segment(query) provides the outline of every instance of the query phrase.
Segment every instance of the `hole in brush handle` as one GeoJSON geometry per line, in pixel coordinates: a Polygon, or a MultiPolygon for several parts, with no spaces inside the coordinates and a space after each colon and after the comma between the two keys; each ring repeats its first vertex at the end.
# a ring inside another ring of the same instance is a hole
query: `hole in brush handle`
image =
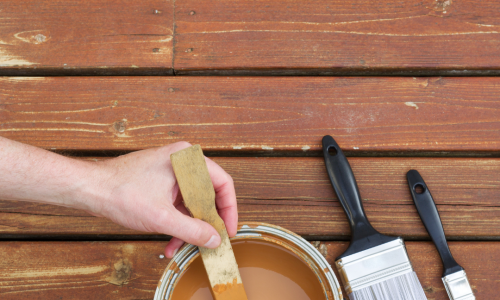
{"type": "Polygon", "coordinates": [[[426,229],[433,241],[443,262],[444,270],[443,277],[458,271],[463,270],[454,259],[447,244],[445,233],[438,210],[430,191],[423,178],[417,170],[410,170],[407,174],[407,178],[411,194],[418,213],[426,229]]]}
{"type": "Polygon", "coordinates": [[[331,147],[328,147],[327,151],[330,156],[336,156],[338,153],[337,149],[333,146],[329,146],[331,147]]]}
{"type": "Polygon", "coordinates": [[[413,189],[414,189],[415,193],[417,194],[421,194],[425,193],[426,189],[422,184],[416,184],[413,189]]]}
{"type": "Polygon", "coordinates": [[[322,141],[324,158],[327,172],[338,199],[344,209],[349,221],[351,228],[351,243],[348,249],[339,258],[351,255],[358,252],[395,240],[398,237],[391,237],[383,235],[376,231],[370,224],[363,208],[362,200],[353,172],[347,159],[343,153],[341,148],[331,136],[325,136],[322,141]]]}

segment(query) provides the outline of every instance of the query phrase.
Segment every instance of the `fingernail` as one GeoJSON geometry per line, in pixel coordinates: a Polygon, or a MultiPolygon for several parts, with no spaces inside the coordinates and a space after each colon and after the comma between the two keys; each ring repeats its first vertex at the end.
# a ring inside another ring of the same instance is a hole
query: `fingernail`
{"type": "Polygon", "coordinates": [[[213,249],[218,247],[221,241],[220,242],[220,237],[216,235],[212,235],[208,242],[204,245],[205,248],[209,248],[213,249]]]}
{"type": "Polygon", "coordinates": [[[179,249],[178,248],[173,252],[172,257],[174,257],[175,256],[179,249]]]}

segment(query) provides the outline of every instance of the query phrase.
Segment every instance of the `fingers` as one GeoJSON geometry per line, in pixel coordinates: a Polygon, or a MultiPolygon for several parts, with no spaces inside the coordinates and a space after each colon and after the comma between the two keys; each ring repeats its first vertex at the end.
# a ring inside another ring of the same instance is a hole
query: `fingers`
{"type": "Polygon", "coordinates": [[[170,234],[181,240],[194,245],[213,249],[218,247],[221,241],[220,237],[216,230],[212,226],[205,222],[185,215],[178,210],[174,210],[171,217],[168,228],[169,228],[167,234],[170,234]]]}
{"type": "Polygon", "coordinates": [[[177,253],[179,249],[184,243],[184,241],[180,239],[173,237],[168,243],[165,249],[165,255],[167,258],[171,258],[177,253]]]}
{"type": "Polygon", "coordinates": [[[218,210],[218,212],[220,216],[223,220],[226,226],[226,229],[230,238],[235,236],[237,232],[238,218],[237,211],[235,214],[232,208],[222,210],[218,210]]]}
{"type": "MultiPolygon", "coordinates": [[[[175,255],[185,242],[179,238],[173,237],[169,242],[166,247],[165,252],[166,257],[171,258],[175,255]]],[[[181,200],[177,205],[175,205],[176,209],[180,211],[183,215],[190,216],[189,212],[182,202],[181,200]]]]}
{"type": "Polygon", "coordinates": [[[170,153],[174,153],[181,150],[189,147],[192,146],[190,143],[183,141],[179,142],[177,142],[169,145],[165,147],[170,153]]]}
{"type": "MultiPolygon", "coordinates": [[[[236,236],[238,219],[236,195],[233,181],[230,175],[221,168],[218,164],[207,158],[205,158],[210,176],[216,193],[216,205],[219,213],[225,224],[229,236],[231,237],[236,236]]],[[[184,142],[178,142],[168,146],[171,153],[184,149],[191,146],[191,144],[184,142]]],[[[179,204],[180,197],[176,197],[175,205],[179,204]]],[[[186,242],[191,243],[189,240],[184,239],[186,242]]]]}
{"type": "Polygon", "coordinates": [[[231,237],[235,236],[237,232],[238,215],[237,210],[237,204],[235,190],[233,181],[230,175],[224,171],[221,167],[209,158],[205,158],[210,175],[216,194],[216,203],[219,214],[225,223],[228,234],[231,237]]]}

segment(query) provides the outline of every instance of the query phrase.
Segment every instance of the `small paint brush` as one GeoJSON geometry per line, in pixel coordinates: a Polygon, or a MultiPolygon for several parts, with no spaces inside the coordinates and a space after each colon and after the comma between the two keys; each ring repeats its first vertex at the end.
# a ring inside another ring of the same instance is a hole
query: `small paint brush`
{"type": "Polygon", "coordinates": [[[365,214],[357,185],[349,163],[338,145],[331,136],[324,136],[322,142],[326,168],[331,182],[342,206],[347,215],[351,229],[351,241],[347,250],[337,258],[335,263],[350,299],[355,300],[422,300],[427,299],[410,261],[402,238],[384,235],[376,231],[369,222],[365,214]]]}
{"type": "Polygon", "coordinates": [[[225,225],[217,212],[215,201],[215,192],[200,145],[195,145],[188,148],[176,152],[171,155],[171,160],[173,168],[183,199],[185,205],[193,217],[203,220],[213,226],[217,231],[221,238],[221,243],[219,247],[215,249],[211,249],[203,247],[199,247],[201,257],[207,273],[213,295],[216,300],[247,300],[247,296],[245,292],[237,264],[225,225]]]}
{"type": "Polygon", "coordinates": [[[464,269],[456,262],[452,255],[448,246],[441,221],[440,216],[430,191],[418,171],[414,170],[410,170],[407,174],[407,178],[411,194],[421,219],[433,241],[441,258],[444,268],[442,280],[444,284],[450,300],[474,300],[475,298],[464,269]]]}

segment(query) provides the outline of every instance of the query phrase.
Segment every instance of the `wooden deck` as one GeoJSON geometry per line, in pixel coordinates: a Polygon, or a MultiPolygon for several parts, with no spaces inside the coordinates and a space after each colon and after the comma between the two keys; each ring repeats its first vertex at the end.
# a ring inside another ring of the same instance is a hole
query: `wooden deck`
{"type": "MultiPolygon", "coordinates": [[[[0,136],[80,158],[100,160],[137,150],[183,141],[198,144],[233,177],[236,187],[240,220],[272,223],[301,234],[318,248],[330,263],[346,248],[350,233],[346,218],[330,185],[320,153],[322,135],[333,135],[349,158],[363,198],[366,212],[374,227],[384,233],[403,236],[407,240],[408,252],[429,299],[448,300],[440,278],[442,268],[439,258],[417,214],[407,186],[405,174],[411,168],[419,170],[435,198],[452,251],[458,262],[466,269],[477,299],[496,299],[500,284],[500,270],[496,262],[500,254],[500,89],[500,68],[500,3],[496,1],[390,1],[297,1],[203,0],[85,1],[7,0],[0,3],[0,85],[0,136]]],[[[36,203],[0,201],[0,299],[152,299],[159,279],[169,260],[160,256],[169,237],[133,231],[81,211],[36,203]]]]}

